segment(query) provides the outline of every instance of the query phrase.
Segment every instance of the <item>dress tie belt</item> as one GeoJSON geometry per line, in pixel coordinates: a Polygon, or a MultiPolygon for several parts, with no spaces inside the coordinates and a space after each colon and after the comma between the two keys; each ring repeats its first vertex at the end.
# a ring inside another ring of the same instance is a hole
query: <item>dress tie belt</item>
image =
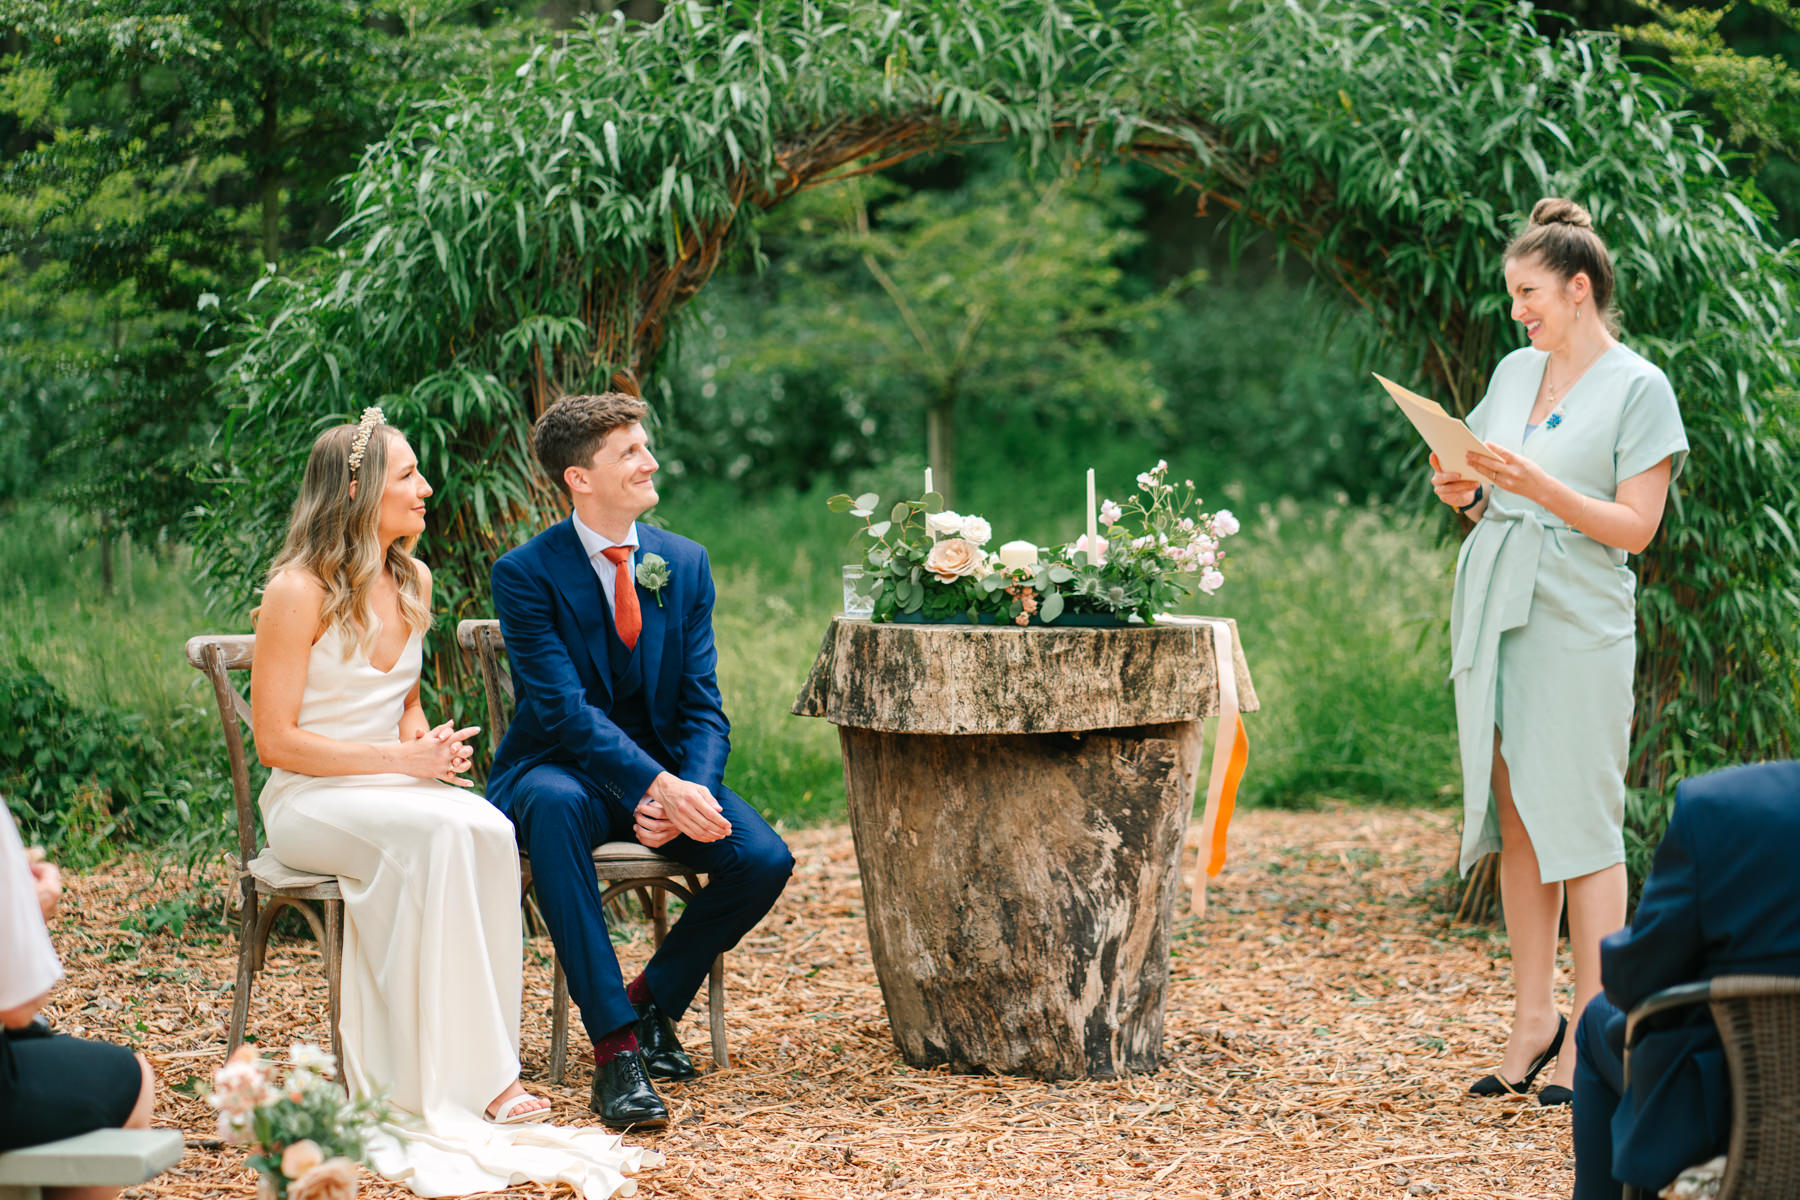
{"type": "Polygon", "coordinates": [[[1479,647],[1489,629],[1495,635],[1523,626],[1528,620],[1546,529],[1568,530],[1569,526],[1552,518],[1547,521],[1534,511],[1510,510],[1490,501],[1470,542],[1461,578],[1451,672],[1452,678],[1473,668],[1479,647]]]}

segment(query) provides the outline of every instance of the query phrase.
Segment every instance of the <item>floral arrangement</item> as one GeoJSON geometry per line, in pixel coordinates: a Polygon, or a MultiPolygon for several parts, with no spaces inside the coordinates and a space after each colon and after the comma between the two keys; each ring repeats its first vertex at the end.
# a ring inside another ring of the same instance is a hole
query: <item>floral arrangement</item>
{"type": "Polygon", "coordinates": [[[352,1101],[334,1080],[337,1064],[333,1056],[310,1044],[292,1045],[285,1079],[276,1080],[274,1065],[259,1058],[253,1045],[242,1045],[216,1073],[210,1103],[218,1112],[217,1130],[222,1141],[255,1149],[247,1162],[259,1172],[258,1200],[352,1200],[357,1190],[357,1164],[363,1161],[367,1138],[387,1115],[387,1105],[379,1099],[352,1101]]]}
{"type": "Polygon", "coordinates": [[[864,568],[875,590],[873,621],[1037,623],[1120,623],[1135,617],[1148,622],[1193,591],[1184,581],[1193,577],[1199,591],[1211,595],[1225,582],[1222,539],[1238,532],[1239,524],[1229,510],[1201,513],[1193,481],[1169,483],[1167,462],[1160,463],[1137,477],[1138,491],[1122,502],[1104,501],[1089,520],[1097,536],[1052,549],[1017,540],[988,551],[993,529],[984,518],[946,511],[940,494],[929,490],[919,499],[898,501],[876,520],[882,501],[875,493],[831,496],[829,508],[864,520],[864,568]]]}

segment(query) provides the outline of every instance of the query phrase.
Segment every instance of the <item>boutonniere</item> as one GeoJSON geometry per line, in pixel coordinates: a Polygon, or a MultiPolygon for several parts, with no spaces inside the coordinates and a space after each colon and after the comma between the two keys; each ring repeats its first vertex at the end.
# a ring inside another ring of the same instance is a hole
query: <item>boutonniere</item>
{"type": "Polygon", "coordinates": [[[655,595],[659,608],[663,606],[662,589],[670,580],[670,573],[667,562],[661,556],[651,553],[643,556],[636,568],[635,577],[637,584],[655,595]]]}
{"type": "Polygon", "coordinates": [[[1560,410],[1551,414],[1544,423],[1544,428],[1548,430],[1553,429],[1560,425],[1564,419],[1560,410]]]}

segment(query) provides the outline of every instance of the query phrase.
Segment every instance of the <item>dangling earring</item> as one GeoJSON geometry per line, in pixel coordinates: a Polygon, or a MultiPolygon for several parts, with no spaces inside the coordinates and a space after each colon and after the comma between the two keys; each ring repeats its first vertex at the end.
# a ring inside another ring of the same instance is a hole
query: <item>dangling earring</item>
{"type": "Polygon", "coordinates": [[[1579,320],[1581,313],[1581,309],[1579,303],[1575,308],[1575,319],[1579,320]]]}

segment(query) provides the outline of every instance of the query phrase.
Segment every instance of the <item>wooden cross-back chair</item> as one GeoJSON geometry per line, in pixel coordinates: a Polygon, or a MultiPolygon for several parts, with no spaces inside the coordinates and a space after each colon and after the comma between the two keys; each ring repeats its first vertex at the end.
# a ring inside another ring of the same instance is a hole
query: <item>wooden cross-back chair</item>
{"type": "MultiPolygon", "coordinates": [[[[598,846],[591,852],[604,903],[611,905],[627,894],[636,894],[652,922],[654,944],[660,946],[668,931],[667,899],[671,894],[687,902],[700,887],[702,874],[634,841],[614,841],[598,846]]],[[[482,742],[496,748],[507,727],[509,707],[515,699],[511,676],[501,659],[506,650],[498,621],[491,619],[464,619],[457,626],[458,643],[475,661],[484,686],[488,718],[482,742]]],[[[550,1078],[555,1084],[563,1081],[569,1033],[569,992],[560,959],[555,963],[550,1078]]],[[[724,1021],[723,953],[714,960],[709,971],[708,1004],[712,1053],[716,1068],[730,1067],[730,1060],[724,1021]]],[[[520,860],[523,886],[529,895],[532,882],[529,858],[521,849],[520,860]]]]}
{"type": "Polygon", "coordinates": [[[328,1017],[333,1054],[343,1060],[339,1028],[343,942],[343,901],[337,877],[294,870],[281,862],[259,839],[242,727],[251,723],[250,708],[230,679],[229,672],[252,667],[255,635],[198,635],[188,640],[185,650],[188,661],[208,678],[213,687],[229,759],[236,814],[238,849],[230,860],[240,893],[239,952],[227,1051],[229,1055],[243,1042],[254,979],[262,968],[275,919],[283,907],[291,907],[304,917],[322,949],[328,993],[328,1017]]]}

